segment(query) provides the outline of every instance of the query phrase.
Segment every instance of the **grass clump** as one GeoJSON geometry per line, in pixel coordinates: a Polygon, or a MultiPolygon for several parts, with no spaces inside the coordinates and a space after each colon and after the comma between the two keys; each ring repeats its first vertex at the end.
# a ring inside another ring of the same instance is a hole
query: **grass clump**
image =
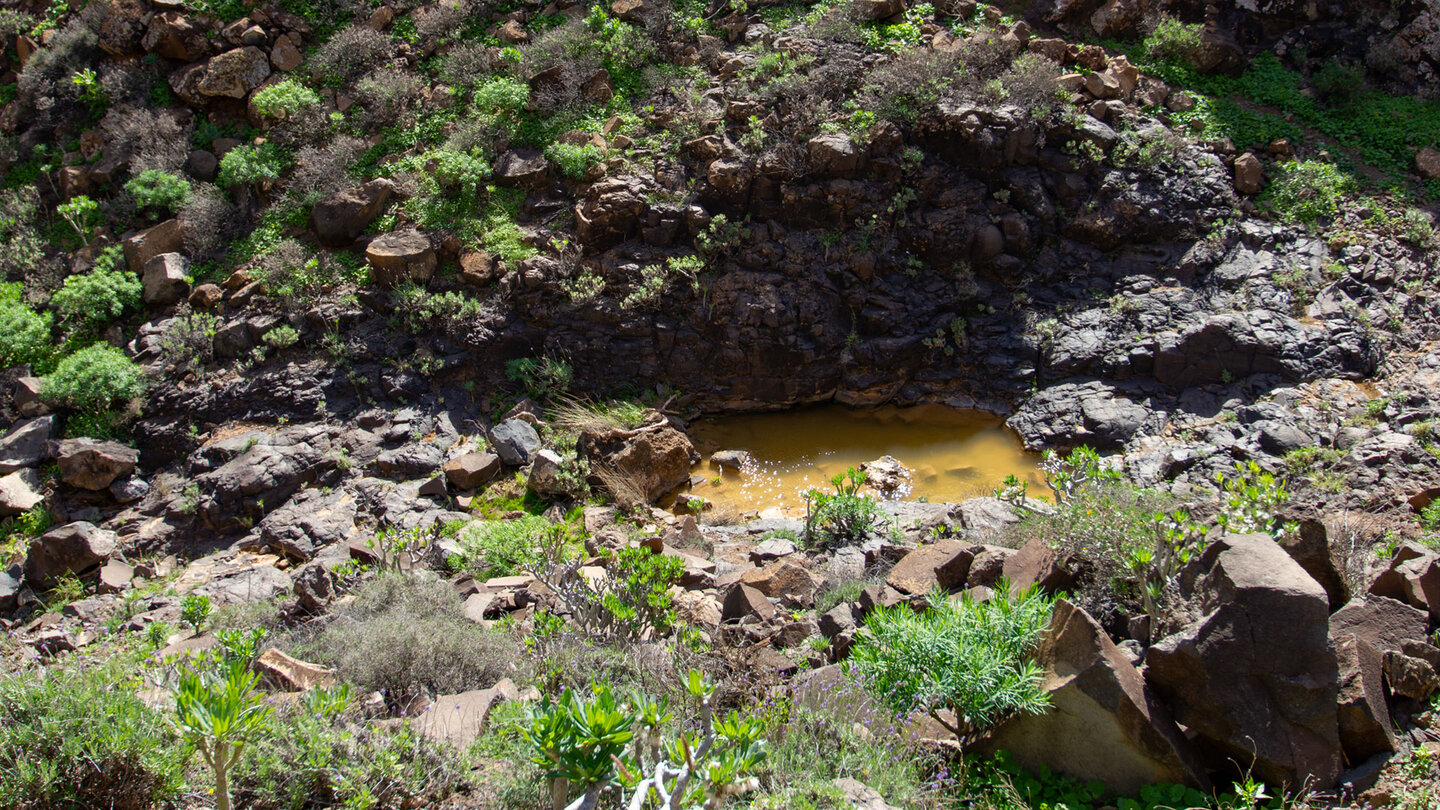
{"type": "MultiPolygon", "coordinates": [[[[963,740],[1013,715],[1039,713],[1049,704],[1039,687],[1041,670],[1029,656],[1048,623],[1054,602],[1033,588],[1017,595],[978,603],[967,597],[953,602],[942,594],[932,595],[930,610],[916,613],[909,605],[875,609],[866,620],[869,634],[861,637],[852,655],[853,668],[871,693],[900,717],[923,711],[963,740]]],[[[1002,582],[1001,593],[1009,589],[1002,582]]]]}
{"type": "Polygon", "coordinates": [[[490,686],[504,676],[517,676],[516,663],[520,658],[518,647],[508,638],[467,619],[460,600],[449,583],[387,573],[355,590],[355,602],[337,615],[309,641],[298,643],[300,657],[334,667],[342,680],[367,692],[380,691],[392,708],[401,708],[417,697],[456,693],[490,686]]]}
{"type": "Polygon", "coordinates": [[[645,407],[639,403],[623,400],[612,400],[600,402],[591,402],[566,396],[550,409],[551,422],[561,428],[577,432],[611,430],[632,430],[644,424],[645,407]]]}

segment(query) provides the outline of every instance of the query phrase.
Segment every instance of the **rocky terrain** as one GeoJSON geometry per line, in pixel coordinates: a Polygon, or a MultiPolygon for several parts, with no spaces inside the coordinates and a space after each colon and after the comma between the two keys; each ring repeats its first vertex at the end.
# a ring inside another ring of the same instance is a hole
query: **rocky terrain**
{"type": "Polygon", "coordinates": [[[602,778],[547,781],[525,747],[530,708],[607,683],[685,700],[684,670],[703,671],[716,691],[682,720],[708,730],[711,700],[763,725],[769,763],[708,787],[707,800],[763,807],[989,807],[1138,805],[1428,807],[1437,801],[1440,586],[1440,309],[1434,203],[1440,199],[1440,11],[1422,2],[1311,3],[1057,0],[1037,3],[778,2],[246,2],[235,0],[0,1],[0,565],[9,737],[0,732],[0,803],[28,807],[207,806],[208,778],[161,717],[182,707],[180,672],[234,658],[259,674],[282,723],[234,767],[236,807],[597,806],[602,778]],[[734,469],[738,453],[701,459],[685,430],[698,417],[820,404],[940,404],[995,413],[1046,461],[1049,493],[1014,489],[953,505],[882,500],[883,466],[817,497],[805,522],[713,510],[686,489],[734,469]],[[868,676],[888,638],[869,619],[1024,602],[1032,585],[1049,602],[1021,669],[1048,709],[1004,711],[983,727],[932,690],[901,711],[868,676]],[[62,751],[64,700],[92,688],[147,736],[106,756],[62,751]],[[311,783],[274,773],[303,739],[327,747],[311,783]],[[833,763],[797,747],[809,734],[839,751],[833,763]],[[354,704],[329,712],[323,696],[354,687],[354,704]],[[904,753],[884,768],[865,759],[877,749],[904,753]]]}

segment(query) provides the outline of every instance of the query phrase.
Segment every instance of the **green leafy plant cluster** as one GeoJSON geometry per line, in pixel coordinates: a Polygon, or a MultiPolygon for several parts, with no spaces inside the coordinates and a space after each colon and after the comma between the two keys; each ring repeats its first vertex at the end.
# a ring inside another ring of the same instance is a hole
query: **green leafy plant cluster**
{"type": "Polygon", "coordinates": [[[52,373],[45,377],[41,391],[42,398],[51,403],[84,412],[97,413],[137,398],[143,394],[146,384],[140,368],[121,351],[107,344],[98,343],[74,353],[59,362],[52,373]]]}
{"type": "Polygon", "coordinates": [[[0,283],[0,368],[20,364],[29,364],[34,372],[43,373],[52,366],[54,350],[51,339],[52,315],[48,312],[38,312],[25,304],[21,296],[21,284],[12,282],[0,283]]]}
{"type": "Polygon", "coordinates": [[[1355,181],[1333,164],[1312,160],[1286,162],[1275,166],[1260,200],[1288,220],[1309,224],[1321,219],[1334,217],[1338,213],[1339,204],[1346,194],[1357,191],[1355,181]]]}
{"type": "Polygon", "coordinates": [[[577,558],[567,563],[560,561],[558,553],[547,553],[545,563],[533,565],[530,570],[553,592],[569,614],[571,623],[588,636],[605,641],[623,641],[633,643],[669,634],[676,626],[673,598],[670,589],[679,583],[684,572],[684,564],[678,557],[653,553],[644,547],[621,549],[609,557],[605,575],[598,577],[586,576],[580,572],[585,560],[577,558]]]}
{"type": "Polygon", "coordinates": [[[1007,597],[1009,583],[1002,583],[996,598],[980,603],[966,596],[954,601],[937,592],[929,598],[930,608],[919,613],[907,605],[874,609],[867,619],[868,634],[860,636],[851,658],[851,666],[868,690],[898,715],[925,712],[963,740],[1011,716],[1041,712],[1049,704],[1039,685],[1041,670],[1029,656],[1049,622],[1054,602],[1034,588],[1007,597]]]}
{"type": "Polygon", "coordinates": [[[176,175],[157,169],[150,169],[142,172],[126,182],[125,189],[135,200],[138,207],[153,214],[172,213],[179,211],[190,201],[192,190],[189,181],[176,175]]]}
{"type": "Polygon", "coordinates": [[[594,144],[588,143],[578,145],[558,142],[554,142],[547,146],[544,152],[546,158],[556,164],[564,175],[572,179],[583,179],[590,169],[601,161],[604,156],[603,150],[594,144]]]}
{"type": "Polygon", "coordinates": [[[98,265],[89,272],[70,276],[51,298],[51,306],[59,317],[61,326],[71,334],[71,340],[95,339],[107,325],[127,312],[137,309],[141,303],[142,285],[137,275],[123,266],[112,269],[98,265]]]}
{"type": "Polygon", "coordinates": [[[549,355],[539,357],[516,358],[506,362],[506,376],[510,381],[518,384],[529,397],[542,402],[563,397],[568,390],[573,380],[573,368],[570,363],[549,355]]]}
{"type": "Polygon", "coordinates": [[[222,187],[249,186],[268,181],[272,182],[278,180],[286,167],[286,161],[275,144],[266,143],[259,145],[242,145],[229,150],[220,161],[219,172],[216,182],[222,187]]]}
{"type": "Polygon", "coordinates": [[[807,507],[803,538],[805,543],[829,546],[861,541],[884,525],[886,521],[874,499],[859,493],[866,480],[866,473],[862,470],[850,466],[845,473],[836,474],[830,482],[836,492],[830,493],[814,488],[803,493],[807,507]]]}
{"type": "Polygon", "coordinates": [[[759,783],[753,774],[765,760],[766,748],[760,723],[733,710],[717,718],[711,707],[714,688],[694,669],[687,678],[687,691],[701,706],[699,731],[679,729],[667,700],[655,700],[637,692],[625,700],[618,699],[608,685],[599,685],[588,698],[569,690],[555,700],[545,699],[533,712],[525,734],[534,750],[534,760],[544,768],[551,786],[551,810],[593,810],[614,801],[616,806],[635,808],[650,806],[665,810],[695,807],[718,808],[725,806],[731,798],[754,789],[759,783]]]}
{"type": "Polygon", "coordinates": [[[479,579],[518,574],[539,560],[539,539],[551,524],[544,518],[533,514],[509,520],[482,520],[473,522],[460,531],[458,539],[461,550],[452,564],[471,573],[479,579]]]}

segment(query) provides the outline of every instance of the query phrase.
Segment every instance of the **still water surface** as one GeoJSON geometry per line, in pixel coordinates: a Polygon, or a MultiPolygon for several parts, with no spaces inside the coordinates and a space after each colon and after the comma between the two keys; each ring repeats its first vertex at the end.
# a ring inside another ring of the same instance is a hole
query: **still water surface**
{"type": "Polygon", "coordinates": [[[692,422],[689,434],[704,459],[694,472],[706,481],[691,491],[716,503],[745,511],[777,508],[791,515],[804,515],[804,502],[799,493],[811,487],[830,488],[829,479],[847,468],[891,454],[912,471],[912,487],[902,498],[949,502],[990,494],[1009,473],[1029,482],[1032,496],[1045,492],[1036,454],[1027,453],[1017,437],[994,415],[933,405],[856,410],[830,405],[783,412],[736,415],[692,422]],[[721,471],[708,463],[710,454],[718,450],[747,450],[755,461],[739,473],[721,471]]]}

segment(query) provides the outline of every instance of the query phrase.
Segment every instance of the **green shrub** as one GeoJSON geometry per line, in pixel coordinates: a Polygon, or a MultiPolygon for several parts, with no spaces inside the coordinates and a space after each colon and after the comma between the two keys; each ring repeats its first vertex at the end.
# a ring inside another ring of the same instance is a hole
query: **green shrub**
{"type": "Polygon", "coordinates": [[[186,179],[160,170],[152,169],[142,172],[125,183],[125,188],[134,198],[139,208],[153,212],[176,213],[189,202],[191,195],[191,185],[186,179]]]}
{"type": "Polygon", "coordinates": [[[0,679],[0,806],[38,810],[52,808],[149,808],[177,797],[183,783],[184,747],[175,739],[162,715],[143,704],[135,694],[140,685],[120,659],[88,658],[84,665],[62,665],[29,670],[0,679]]]}
{"type": "Polygon", "coordinates": [[[833,494],[811,489],[805,493],[807,507],[806,526],[803,537],[804,543],[828,546],[861,541],[885,524],[885,519],[874,499],[858,494],[866,479],[865,473],[851,466],[846,472],[834,476],[830,481],[835,490],[833,494]]]}
{"type": "Polygon", "coordinates": [[[123,267],[117,270],[102,269],[98,266],[87,273],[68,277],[60,289],[56,291],[51,300],[51,306],[59,316],[61,325],[68,331],[79,336],[95,336],[111,322],[141,304],[142,285],[136,274],[123,267]]]}
{"type": "Polygon", "coordinates": [[[457,566],[471,572],[478,579],[515,575],[526,567],[539,561],[539,538],[552,525],[544,518],[533,514],[511,520],[483,520],[473,522],[460,531],[459,538],[461,552],[456,561],[457,566]]]}
{"type": "Polygon", "coordinates": [[[979,603],[966,597],[954,602],[938,592],[930,597],[931,607],[920,613],[907,605],[873,610],[867,619],[868,634],[861,636],[851,656],[852,666],[870,692],[899,716],[922,710],[961,738],[986,729],[1012,715],[1040,712],[1049,704],[1039,688],[1041,672],[1029,655],[1048,624],[1054,602],[1033,588],[1007,599],[1008,584],[1002,582],[995,599],[979,603]],[[946,711],[953,712],[953,723],[943,718],[946,711]]]}
{"type": "Polygon", "coordinates": [[[319,95],[293,78],[288,78],[257,91],[252,98],[252,104],[259,115],[266,118],[281,120],[289,118],[304,109],[320,106],[321,102],[319,95]]]}
{"type": "Polygon", "coordinates": [[[310,807],[386,808],[430,806],[420,799],[444,800],[462,777],[456,754],[406,726],[390,727],[358,720],[350,709],[349,690],[343,687],[308,691],[302,704],[278,712],[268,734],[247,746],[235,770],[233,789],[238,805],[249,810],[291,810],[310,807]]]}
{"type": "Polygon", "coordinates": [[[355,590],[355,602],[335,615],[313,639],[298,643],[299,656],[335,667],[341,680],[366,692],[381,691],[390,707],[401,708],[420,695],[450,694],[491,686],[502,677],[523,678],[524,672],[518,648],[509,638],[467,619],[461,602],[449,582],[386,573],[355,590]]]}
{"type": "Polygon", "coordinates": [[[24,304],[20,298],[20,285],[16,283],[0,283],[0,368],[21,364],[30,364],[33,372],[42,373],[48,368],[54,354],[51,339],[51,317],[49,312],[37,312],[24,304]]]}
{"type": "Polygon", "coordinates": [[[1331,61],[1311,76],[1311,82],[1326,104],[1336,108],[1348,109],[1354,106],[1366,92],[1365,73],[1359,66],[1331,61]]]}
{"type": "Polygon", "coordinates": [[[583,179],[590,169],[603,159],[604,153],[600,147],[589,143],[577,145],[555,142],[547,146],[544,153],[546,158],[555,163],[565,176],[578,180],[583,179]]]}
{"type": "Polygon", "coordinates": [[[98,343],[61,360],[53,372],[44,379],[40,395],[48,402],[82,411],[100,411],[138,397],[144,393],[145,383],[140,368],[119,350],[106,344],[98,343]]]}
{"type": "Polygon", "coordinates": [[[175,725],[212,770],[216,810],[232,810],[228,777],[247,744],[263,731],[272,709],[257,689],[259,674],[250,670],[246,662],[234,661],[218,673],[186,667],[175,691],[175,725]]]}
{"type": "Polygon", "coordinates": [[[1187,24],[1167,15],[1162,15],[1155,27],[1144,40],[1143,45],[1146,54],[1149,58],[1157,61],[1190,66],[1195,64],[1203,48],[1202,38],[1203,24],[1187,24]]]}
{"type": "Polygon", "coordinates": [[[56,213],[69,224],[79,237],[82,243],[88,243],[92,231],[99,223],[100,219],[98,203],[86,195],[78,195],[56,207],[56,213]]]}
{"type": "Polygon", "coordinates": [[[250,145],[239,146],[227,152],[220,162],[217,184],[226,188],[241,185],[249,185],[264,181],[278,180],[285,168],[283,159],[273,144],[267,143],[258,146],[250,145]]]}
{"type": "Polygon", "coordinates": [[[1271,178],[1260,200],[1286,219],[1307,224],[1320,219],[1334,217],[1338,212],[1339,203],[1345,194],[1354,190],[1354,180],[1329,163],[1307,160],[1284,163],[1274,167],[1271,178]]]}
{"type": "Polygon", "coordinates": [[[610,557],[606,577],[593,580],[579,573],[586,559],[578,558],[567,563],[552,561],[541,570],[537,568],[536,575],[556,597],[575,626],[589,637],[605,641],[635,643],[669,633],[676,625],[671,587],[679,583],[684,572],[684,564],[678,557],[654,553],[645,548],[623,548],[610,557]]]}

